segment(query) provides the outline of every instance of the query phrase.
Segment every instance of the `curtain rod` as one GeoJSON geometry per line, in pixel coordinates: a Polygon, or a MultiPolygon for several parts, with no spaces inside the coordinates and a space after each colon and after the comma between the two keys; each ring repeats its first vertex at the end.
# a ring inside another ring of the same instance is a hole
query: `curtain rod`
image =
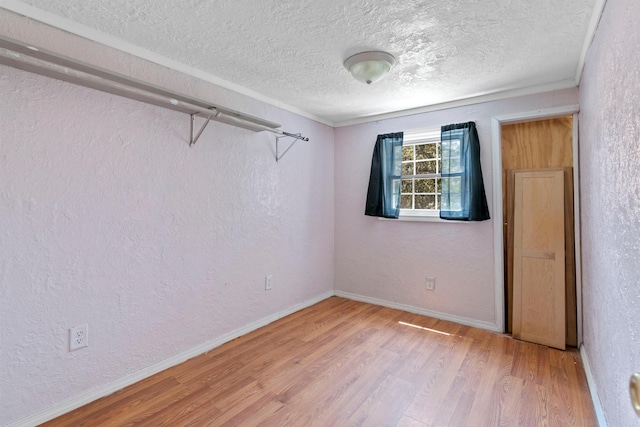
{"type": "Polygon", "coordinates": [[[223,107],[165,89],[133,78],[82,62],[14,40],[0,36],[0,64],[113,94],[138,101],[189,114],[192,118],[190,146],[195,143],[210,120],[219,122],[257,132],[266,131],[284,137],[290,137],[296,140],[308,141],[308,138],[280,130],[280,124],[223,107]],[[195,137],[193,133],[193,121],[195,116],[203,117],[206,121],[195,137]]]}

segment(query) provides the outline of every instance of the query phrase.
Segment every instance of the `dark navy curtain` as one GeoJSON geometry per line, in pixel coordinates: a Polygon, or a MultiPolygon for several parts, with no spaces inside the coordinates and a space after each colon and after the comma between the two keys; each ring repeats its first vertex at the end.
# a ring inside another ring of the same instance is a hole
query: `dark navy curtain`
{"type": "Polygon", "coordinates": [[[382,135],[378,135],[373,154],[371,168],[365,211],[365,215],[388,218],[398,218],[400,210],[400,197],[402,165],[402,154],[403,132],[398,132],[382,135]]]}
{"type": "Polygon", "coordinates": [[[486,220],[490,218],[486,198],[480,162],[480,146],[477,132],[474,121],[469,123],[454,124],[441,127],[441,178],[442,188],[440,218],[449,220],[476,221],[486,220]]]}

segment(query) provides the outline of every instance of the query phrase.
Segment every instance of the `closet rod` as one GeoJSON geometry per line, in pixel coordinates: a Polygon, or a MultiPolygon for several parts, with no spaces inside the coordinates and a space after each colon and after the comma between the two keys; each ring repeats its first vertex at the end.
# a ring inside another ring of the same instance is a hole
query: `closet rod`
{"type": "MultiPolygon", "coordinates": [[[[308,141],[308,138],[279,130],[280,124],[249,115],[174,92],[98,67],[94,66],[7,38],[0,36],[0,64],[98,90],[135,100],[189,114],[201,116],[207,121],[212,120],[257,132],[266,131],[282,136],[286,136],[308,141]]],[[[192,133],[191,144],[195,142],[192,133]]]]}

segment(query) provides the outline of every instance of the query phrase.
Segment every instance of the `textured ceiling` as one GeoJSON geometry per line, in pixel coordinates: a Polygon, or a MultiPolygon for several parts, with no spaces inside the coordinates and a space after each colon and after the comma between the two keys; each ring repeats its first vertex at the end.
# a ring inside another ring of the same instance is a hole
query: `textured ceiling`
{"type": "Polygon", "coordinates": [[[155,0],[25,0],[20,2],[113,36],[114,46],[121,40],[258,93],[281,105],[285,104],[334,124],[339,124],[369,116],[438,104],[477,96],[533,87],[567,87],[576,84],[583,48],[589,37],[589,26],[597,0],[267,0],[189,0],[159,2],[155,0]],[[397,57],[397,65],[383,81],[367,86],[353,79],[343,67],[344,58],[365,50],[385,50],[397,57]]]}

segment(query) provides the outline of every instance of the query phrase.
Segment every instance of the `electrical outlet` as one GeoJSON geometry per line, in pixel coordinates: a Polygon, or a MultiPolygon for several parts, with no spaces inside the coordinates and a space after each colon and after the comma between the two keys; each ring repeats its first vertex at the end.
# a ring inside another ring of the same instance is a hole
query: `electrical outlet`
{"type": "Polygon", "coordinates": [[[265,290],[271,290],[272,288],[272,275],[269,275],[265,277],[265,290]]]}
{"type": "Polygon", "coordinates": [[[426,279],[425,284],[426,290],[433,291],[435,290],[435,277],[431,277],[427,276],[426,279]]]}
{"type": "Polygon", "coordinates": [[[70,339],[69,344],[69,351],[73,351],[88,346],[88,326],[87,324],[75,327],[69,329],[69,335],[70,339]]]}

